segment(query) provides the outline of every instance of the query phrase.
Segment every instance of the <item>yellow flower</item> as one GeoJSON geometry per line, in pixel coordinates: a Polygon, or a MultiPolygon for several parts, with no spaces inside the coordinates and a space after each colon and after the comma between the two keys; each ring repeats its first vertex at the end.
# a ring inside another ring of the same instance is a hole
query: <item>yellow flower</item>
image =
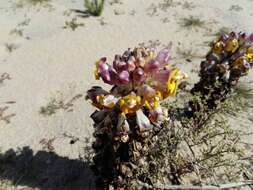
{"type": "Polygon", "coordinates": [[[246,54],[246,56],[251,62],[253,58],[253,46],[252,46],[248,48],[246,54]]]}
{"type": "Polygon", "coordinates": [[[97,69],[95,69],[94,74],[96,80],[99,80],[100,78],[99,74],[98,73],[97,69]]]}
{"type": "Polygon", "coordinates": [[[100,60],[95,63],[96,65],[94,72],[95,79],[98,80],[100,79],[100,76],[98,72],[98,68],[101,61],[100,60]]]}
{"type": "Polygon", "coordinates": [[[100,79],[100,72],[103,71],[108,70],[108,66],[109,67],[107,63],[106,62],[106,58],[104,57],[102,58],[95,63],[95,69],[94,71],[95,79],[98,80],[100,79]]]}
{"type": "Polygon", "coordinates": [[[133,92],[132,94],[122,97],[119,101],[120,109],[121,107],[122,112],[126,114],[133,113],[134,113],[141,108],[143,104],[140,96],[136,96],[133,92]]]}
{"type": "Polygon", "coordinates": [[[119,98],[117,98],[114,96],[110,94],[106,95],[98,95],[96,98],[97,103],[98,105],[97,107],[112,109],[116,104],[119,98]]]}
{"type": "Polygon", "coordinates": [[[225,50],[229,52],[234,53],[239,47],[239,43],[237,39],[230,39],[230,41],[229,39],[227,43],[226,41],[226,45],[225,50]]]}
{"type": "Polygon", "coordinates": [[[167,88],[166,97],[170,96],[174,96],[176,93],[177,88],[180,82],[184,79],[188,78],[188,76],[184,73],[179,70],[180,69],[175,69],[173,70],[172,70],[171,74],[167,83],[167,88]]]}
{"type": "Polygon", "coordinates": [[[161,92],[157,91],[156,92],[155,96],[151,97],[145,97],[145,105],[149,110],[153,110],[160,106],[160,102],[162,99],[162,97],[161,92]]]}
{"type": "Polygon", "coordinates": [[[217,54],[221,54],[223,49],[223,43],[220,41],[219,41],[215,43],[213,47],[213,52],[217,54]]]}

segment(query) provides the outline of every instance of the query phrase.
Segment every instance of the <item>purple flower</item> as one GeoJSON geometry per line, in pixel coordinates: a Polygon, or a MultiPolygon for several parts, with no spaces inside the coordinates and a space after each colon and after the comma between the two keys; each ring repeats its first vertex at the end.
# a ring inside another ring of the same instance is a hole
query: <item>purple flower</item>
{"type": "Polygon", "coordinates": [[[143,69],[139,67],[133,71],[133,81],[136,83],[141,83],[145,81],[145,74],[143,69]]]}
{"type": "Polygon", "coordinates": [[[119,76],[119,84],[126,85],[128,84],[130,80],[129,76],[129,72],[125,70],[121,72],[120,72],[118,76],[119,76]]]}
{"type": "Polygon", "coordinates": [[[157,81],[161,84],[165,84],[167,83],[170,76],[171,71],[166,69],[167,70],[163,69],[165,70],[161,70],[154,74],[154,78],[156,82],[157,81]]]}
{"type": "Polygon", "coordinates": [[[118,72],[123,71],[121,70],[126,70],[128,67],[127,63],[125,61],[119,60],[114,60],[113,64],[113,68],[118,72]]]}
{"type": "Polygon", "coordinates": [[[144,67],[144,71],[147,73],[154,73],[158,71],[160,67],[160,63],[156,60],[152,59],[146,63],[144,67]]]}
{"type": "Polygon", "coordinates": [[[138,95],[145,97],[145,99],[150,99],[154,97],[155,97],[156,93],[156,90],[151,87],[148,85],[145,85],[141,86],[138,90],[138,95]]]}
{"type": "Polygon", "coordinates": [[[158,54],[156,58],[156,59],[160,64],[164,65],[168,64],[171,59],[171,50],[167,48],[166,48],[162,50],[158,53],[158,54]]]}
{"type": "Polygon", "coordinates": [[[135,65],[136,59],[132,56],[130,57],[129,58],[127,62],[127,68],[129,72],[131,72],[135,70],[136,66],[136,63],[135,65]]]}
{"type": "Polygon", "coordinates": [[[118,74],[112,66],[109,66],[108,70],[103,70],[100,74],[100,76],[104,82],[108,84],[113,85],[117,84],[118,80],[119,82],[119,78],[118,74]]]}

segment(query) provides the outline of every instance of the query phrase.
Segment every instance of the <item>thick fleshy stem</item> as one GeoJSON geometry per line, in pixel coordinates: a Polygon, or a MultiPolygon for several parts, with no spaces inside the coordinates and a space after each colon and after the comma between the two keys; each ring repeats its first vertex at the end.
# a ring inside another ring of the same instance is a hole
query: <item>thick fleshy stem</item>
{"type": "Polygon", "coordinates": [[[97,183],[98,189],[104,189],[102,190],[113,189],[127,189],[129,182],[138,168],[138,162],[143,155],[147,154],[151,144],[148,142],[151,135],[152,130],[144,132],[140,132],[137,126],[136,121],[136,116],[134,115],[128,118],[129,127],[131,132],[125,140],[123,135],[119,140],[117,125],[119,121],[116,118],[121,114],[119,108],[116,107],[112,110],[107,110],[97,111],[92,114],[91,118],[93,119],[95,131],[93,135],[96,139],[93,145],[93,149],[95,150],[94,163],[93,170],[97,178],[97,183]]]}

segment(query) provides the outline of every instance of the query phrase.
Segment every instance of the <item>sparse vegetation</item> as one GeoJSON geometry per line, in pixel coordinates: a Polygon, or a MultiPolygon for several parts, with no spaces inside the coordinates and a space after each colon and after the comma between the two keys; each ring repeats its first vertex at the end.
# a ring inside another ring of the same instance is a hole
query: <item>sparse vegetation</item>
{"type": "Polygon", "coordinates": [[[84,25],[84,23],[79,23],[77,22],[77,18],[75,17],[74,19],[73,17],[71,21],[65,21],[65,26],[62,27],[65,29],[69,28],[73,31],[74,31],[79,27],[83,27],[84,25]]]}
{"type": "Polygon", "coordinates": [[[229,112],[233,115],[236,115],[236,113],[241,112],[247,112],[251,109],[253,109],[253,89],[248,86],[248,85],[241,83],[239,83],[233,90],[230,97],[229,98],[233,104],[236,109],[233,109],[229,112]]]}
{"type": "Polygon", "coordinates": [[[7,124],[11,123],[10,122],[10,119],[16,115],[17,114],[11,113],[13,114],[6,114],[6,113],[9,108],[9,106],[5,106],[1,107],[0,105],[0,124],[2,121],[5,122],[7,124]]]}
{"type": "Polygon", "coordinates": [[[31,21],[31,20],[32,19],[28,18],[18,24],[18,27],[28,26],[31,21]]]}
{"type": "Polygon", "coordinates": [[[23,35],[23,29],[18,29],[16,28],[12,30],[11,29],[10,34],[13,35],[14,34],[19,36],[22,37],[23,35]]]}
{"type": "MultiPolygon", "coordinates": [[[[136,176],[139,179],[144,179],[144,182],[148,184],[154,184],[153,188],[159,183],[161,187],[169,187],[169,183],[176,184],[182,184],[191,175],[191,183],[196,185],[203,184],[214,184],[218,186],[220,184],[232,180],[238,180],[243,171],[245,171],[245,165],[239,161],[246,150],[240,146],[239,142],[240,140],[237,133],[231,129],[224,115],[231,108],[229,103],[223,103],[219,109],[206,113],[202,111],[196,113],[196,117],[189,119],[186,117],[178,116],[181,118],[179,122],[172,120],[171,123],[164,126],[155,137],[158,139],[154,144],[150,145],[152,147],[147,158],[143,158],[147,163],[141,166],[142,168],[136,176]],[[163,176],[171,176],[169,180],[163,176]]],[[[180,102],[169,103],[168,106],[178,107],[182,106],[180,102]]],[[[200,104],[205,111],[207,109],[204,104],[200,104]]],[[[199,97],[191,97],[199,102],[199,97]]],[[[174,113],[177,119],[178,113],[174,113]]]]}
{"type": "Polygon", "coordinates": [[[195,8],[195,4],[194,6],[193,2],[189,2],[187,1],[183,3],[182,6],[183,9],[191,10],[195,8]]]}
{"type": "Polygon", "coordinates": [[[53,138],[47,139],[45,138],[41,139],[39,143],[42,145],[42,149],[45,150],[50,151],[54,151],[55,149],[53,145],[53,144],[56,139],[55,137],[53,138]]]}
{"type": "Polygon", "coordinates": [[[159,9],[166,12],[166,10],[167,12],[169,8],[174,7],[180,4],[179,2],[175,2],[174,0],[163,0],[163,2],[159,3],[159,6],[158,4],[159,9]]]}
{"type": "Polygon", "coordinates": [[[56,98],[52,98],[46,106],[41,107],[39,113],[44,116],[50,116],[56,113],[58,109],[59,110],[63,110],[67,112],[71,112],[73,111],[72,107],[74,106],[74,102],[78,99],[82,97],[82,94],[77,94],[69,100],[67,101],[61,100],[63,99],[57,100],[56,98]]]}
{"type": "Polygon", "coordinates": [[[18,8],[22,8],[27,5],[29,6],[44,5],[42,6],[50,5],[48,4],[52,1],[50,0],[18,0],[16,3],[16,7],[18,8]]]}
{"type": "Polygon", "coordinates": [[[184,28],[190,29],[194,29],[201,28],[205,26],[205,21],[198,17],[194,16],[192,16],[185,18],[181,18],[179,22],[180,26],[184,28]]]}
{"type": "Polygon", "coordinates": [[[147,42],[146,43],[144,42],[137,44],[141,47],[146,48],[158,48],[161,44],[160,40],[156,39],[154,40],[150,40],[147,42]]]}
{"type": "Polygon", "coordinates": [[[6,80],[10,80],[11,78],[9,74],[7,73],[2,73],[0,76],[0,84],[1,84],[6,80]]]}
{"type": "Polygon", "coordinates": [[[84,4],[87,10],[87,13],[88,11],[91,15],[96,16],[100,16],[102,14],[104,7],[104,0],[84,0],[84,4]]]}
{"type": "MultiPolygon", "coordinates": [[[[13,117],[17,114],[12,113],[10,114],[6,113],[10,107],[9,108],[8,104],[13,104],[17,102],[14,101],[10,101],[6,102],[0,102],[0,125],[3,121],[5,124],[9,124],[12,117],[13,117]]],[[[2,85],[5,80],[11,80],[11,78],[9,74],[7,73],[3,73],[1,74],[0,75],[0,85],[2,85]]],[[[1,186],[1,180],[0,182],[0,188],[1,186]]]]}
{"type": "Polygon", "coordinates": [[[173,0],[163,0],[162,2],[157,4],[153,3],[147,8],[147,14],[152,17],[152,16],[156,16],[158,15],[158,11],[160,10],[164,12],[166,12],[170,9],[168,8],[174,7],[181,4],[180,2],[176,2],[173,0]]]}
{"type": "Polygon", "coordinates": [[[6,50],[10,53],[17,49],[18,48],[16,44],[12,43],[6,43],[5,46],[6,50]]]}
{"type": "Polygon", "coordinates": [[[159,15],[158,14],[158,7],[154,4],[153,3],[147,8],[146,12],[147,10],[147,14],[151,17],[159,15]]]}
{"type": "Polygon", "coordinates": [[[166,13],[171,8],[178,6],[182,7],[182,9],[186,9],[191,10],[196,7],[195,6],[193,3],[194,2],[189,2],[187,1],[183,2],[172,0],[163,0],[162,2],[158,3],[152,3],[147,9],[147,14],[150,16],[155,16],[159,15],[159,10],[166,13]]]}
{"type": "Polygon", "coordinates": [[[58,102],[54,99],[53,99],[45,106],[41,107],[39,113],[44,116],[50,116],[56,113],[56,110],[60,109],[59,103],[56,103],[58,102]]]}
{"type": "Polygon", "coordinates": [[[228,9],[231,11],[236,11],[237,12],[242,10],[244,9],[240,6],[238,5],[230,5],[232,6],[228,9]]]}

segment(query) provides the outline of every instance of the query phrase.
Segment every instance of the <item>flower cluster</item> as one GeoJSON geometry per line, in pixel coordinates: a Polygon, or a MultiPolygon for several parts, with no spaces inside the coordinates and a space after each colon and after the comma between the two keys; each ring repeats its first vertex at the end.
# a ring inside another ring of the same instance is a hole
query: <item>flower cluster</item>
{"type": "Polygon", "coordinates": [[[87,96],[92,102],[93,105],[102,111],[109,110],[119,109],[117,129],[117,134],[125,140],[131,130],[128,121],[132,116],[135,116],[137,125],[140,132],[145,131],[150,129],[164,120],[166,113],[166,111],[161,107],[160,102],[170,96],[174,96],[180,81],[187,77],[186,75],[178,69],[172,67],[170,63],[171,57],[171,53],[170,49],[164,49],[157,53],[154,49],[136,48],[132,50],[129,49],[122,54],[124,55],[115,55],[115,57],[112,64],[108,64],[107,59],[103,58],[96,62],[96,68],[94,73],[96,79],[102,79],[105,83],[113,86],[111,90],[108,92],[99,87],[94,87],[88,91],[87,96]]]}
{"type": "Polygon", "coordinates": [[[229,34],[222,34],[219,39],[211,44],[211,48],[206,56],[206,60],[201,62],[200,75],[200,81],[194,85],[194,88],[190,91],[193,93],[199,93],[203,96],[209,96],[208,101],[208,107],[212,108],[216,106],[221,102],[224,101],[231,91],[233,86],[236,85],[241,76],[245,76],[253,65],[253,35],[248,36],[244,33],[238,33],[232,32],[229,34]]]}
{"type": "Polygon", "coordinates": [[[217,41],[212,44],[210,52],[206,55],[206,60],[202,62],[201,67],[201,77],[208,78],[215,78],[229,83],[236,82],[242,76],[246,75],[253,64],[253,35],[248,36],[244,33],[239,33],[231,32],[229,35],[223,34],[217,41]]]}

